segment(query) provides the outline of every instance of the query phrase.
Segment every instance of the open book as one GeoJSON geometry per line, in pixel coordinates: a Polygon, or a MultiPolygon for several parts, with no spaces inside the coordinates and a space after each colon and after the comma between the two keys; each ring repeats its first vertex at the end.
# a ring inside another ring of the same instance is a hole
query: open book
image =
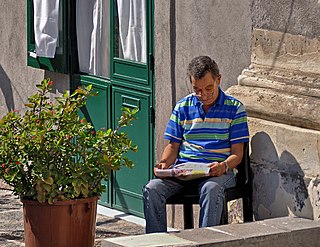
{"type": "Polygon", "coordinates": [[[155,169],[155,175],[161,177],[176,177],[182,180],[189,180],[201,177],[209,176],[210,170],[208,166],[212,163],[206,163],[186,162],[188,163],[183,163],[176,165],[169,169],[155,169]]]}

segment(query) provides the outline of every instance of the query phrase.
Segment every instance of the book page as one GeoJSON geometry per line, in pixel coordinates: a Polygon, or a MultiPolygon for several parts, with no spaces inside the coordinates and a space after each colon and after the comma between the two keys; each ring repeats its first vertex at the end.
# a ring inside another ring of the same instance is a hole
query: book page
{"type": "Polygon", "coordinates": [[[188,180],[197,178],[202,177],[209,176],[210,172],[210,168],[208,166],[212,163],[202,163],[192,162],[188,162],[186,163],[182,163],[174,166],[173,168],[169,169],[155,169],[155,175],[161,177],[176,177],[182,180],[188,180]]]}

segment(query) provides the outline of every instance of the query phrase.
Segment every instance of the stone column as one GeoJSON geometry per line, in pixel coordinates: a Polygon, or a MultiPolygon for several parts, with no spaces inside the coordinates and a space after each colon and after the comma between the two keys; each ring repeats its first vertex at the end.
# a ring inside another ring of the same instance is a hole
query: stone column
{"type": "Polygon", "coordinates": [[[267,1],[258,0],[252,2],[252,18],[253,22],[252,39],[251,64],[248,68],[244,69],[238,79],[238,85],[228,89],[228,93],[233,95],[245,104],[249,118],[249,125],[251,137],[251,158],[254,177],[254,212],[256,220],[290,215],[294,215],[319,220],[320,216],[320,74],[320,5],[317,1],[283,0],[271,3],[267,1]]]}

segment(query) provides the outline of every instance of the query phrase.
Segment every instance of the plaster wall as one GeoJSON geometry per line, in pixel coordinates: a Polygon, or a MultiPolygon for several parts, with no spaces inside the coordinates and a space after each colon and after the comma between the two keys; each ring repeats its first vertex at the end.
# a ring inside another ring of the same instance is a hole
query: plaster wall
{"type": "Polygon", "coordinates": [[[54,91],[57,93],[63,92],[63,90],[67,90],[69,86],[69,81],[68,76],[61,74],[54,73],[32,68],[27,66],[27,32],[26,1],[22,0],[17,0],[13,1],[7,0],[0,0],[0,21],[1,25],[0,34],[0,45],[1,49],[0,56],[0,118],[8,111],[15,109],[20,110],[24,110],[24,104],[29,96],[35,92],[35,85],[40,83],[42,79],[50,77],[55,83],[54,91]]]}

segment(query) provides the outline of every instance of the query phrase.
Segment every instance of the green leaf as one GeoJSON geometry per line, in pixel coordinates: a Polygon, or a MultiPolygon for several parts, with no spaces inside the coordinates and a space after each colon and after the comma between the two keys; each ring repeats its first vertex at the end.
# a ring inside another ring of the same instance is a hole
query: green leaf
{"type": "Polygon", "coordinates": [[[81,191],[81,186],[78,185],[74,185],[74,190],[76,194],[76,196],[79,196],[81,191]]]}
{"type": "Polygon", "coordinates": [[[43,185],[43,186],[46,192],[51,192],[51,188],[52,189],[50,185],[46,184],[43,185]]]}
{"type": "Polygon", "coordinates": [[[93,90],[92,89],[92,84],[89,85],[85,88],[89,91],[93,90]]]}
{"type": "Polygon", "coordinates": [[[54,202],[52,197],[49,197],[48,199],[48,203],[50,204],[54,204],[52,203],[54,202]]]}
{"type": "Polygon", "coordinates": [[[52,185],[54,181],[52,177],[48,177],[48,178],[42,180],[47,184],[50,185],[52,185]]]}
{"type": "Polygon", "coordinates": [[[81,190],[82,194],[86,197],[88,197],[89,192],[88,188],[82,187],[84,186],[81,186],[81,190]]]}
{"type": "Polygon", "coordinates": [[[26,103],[25,106],[31,108],[35,107],[34,106],[34,104],[32,103],[26,103]]]}
{"type": "Polygon", "coordinates": [[[37,199],[40,203],[44,203],[45,201],[45,195],[43,194],[37,194],[37,199]]]}

